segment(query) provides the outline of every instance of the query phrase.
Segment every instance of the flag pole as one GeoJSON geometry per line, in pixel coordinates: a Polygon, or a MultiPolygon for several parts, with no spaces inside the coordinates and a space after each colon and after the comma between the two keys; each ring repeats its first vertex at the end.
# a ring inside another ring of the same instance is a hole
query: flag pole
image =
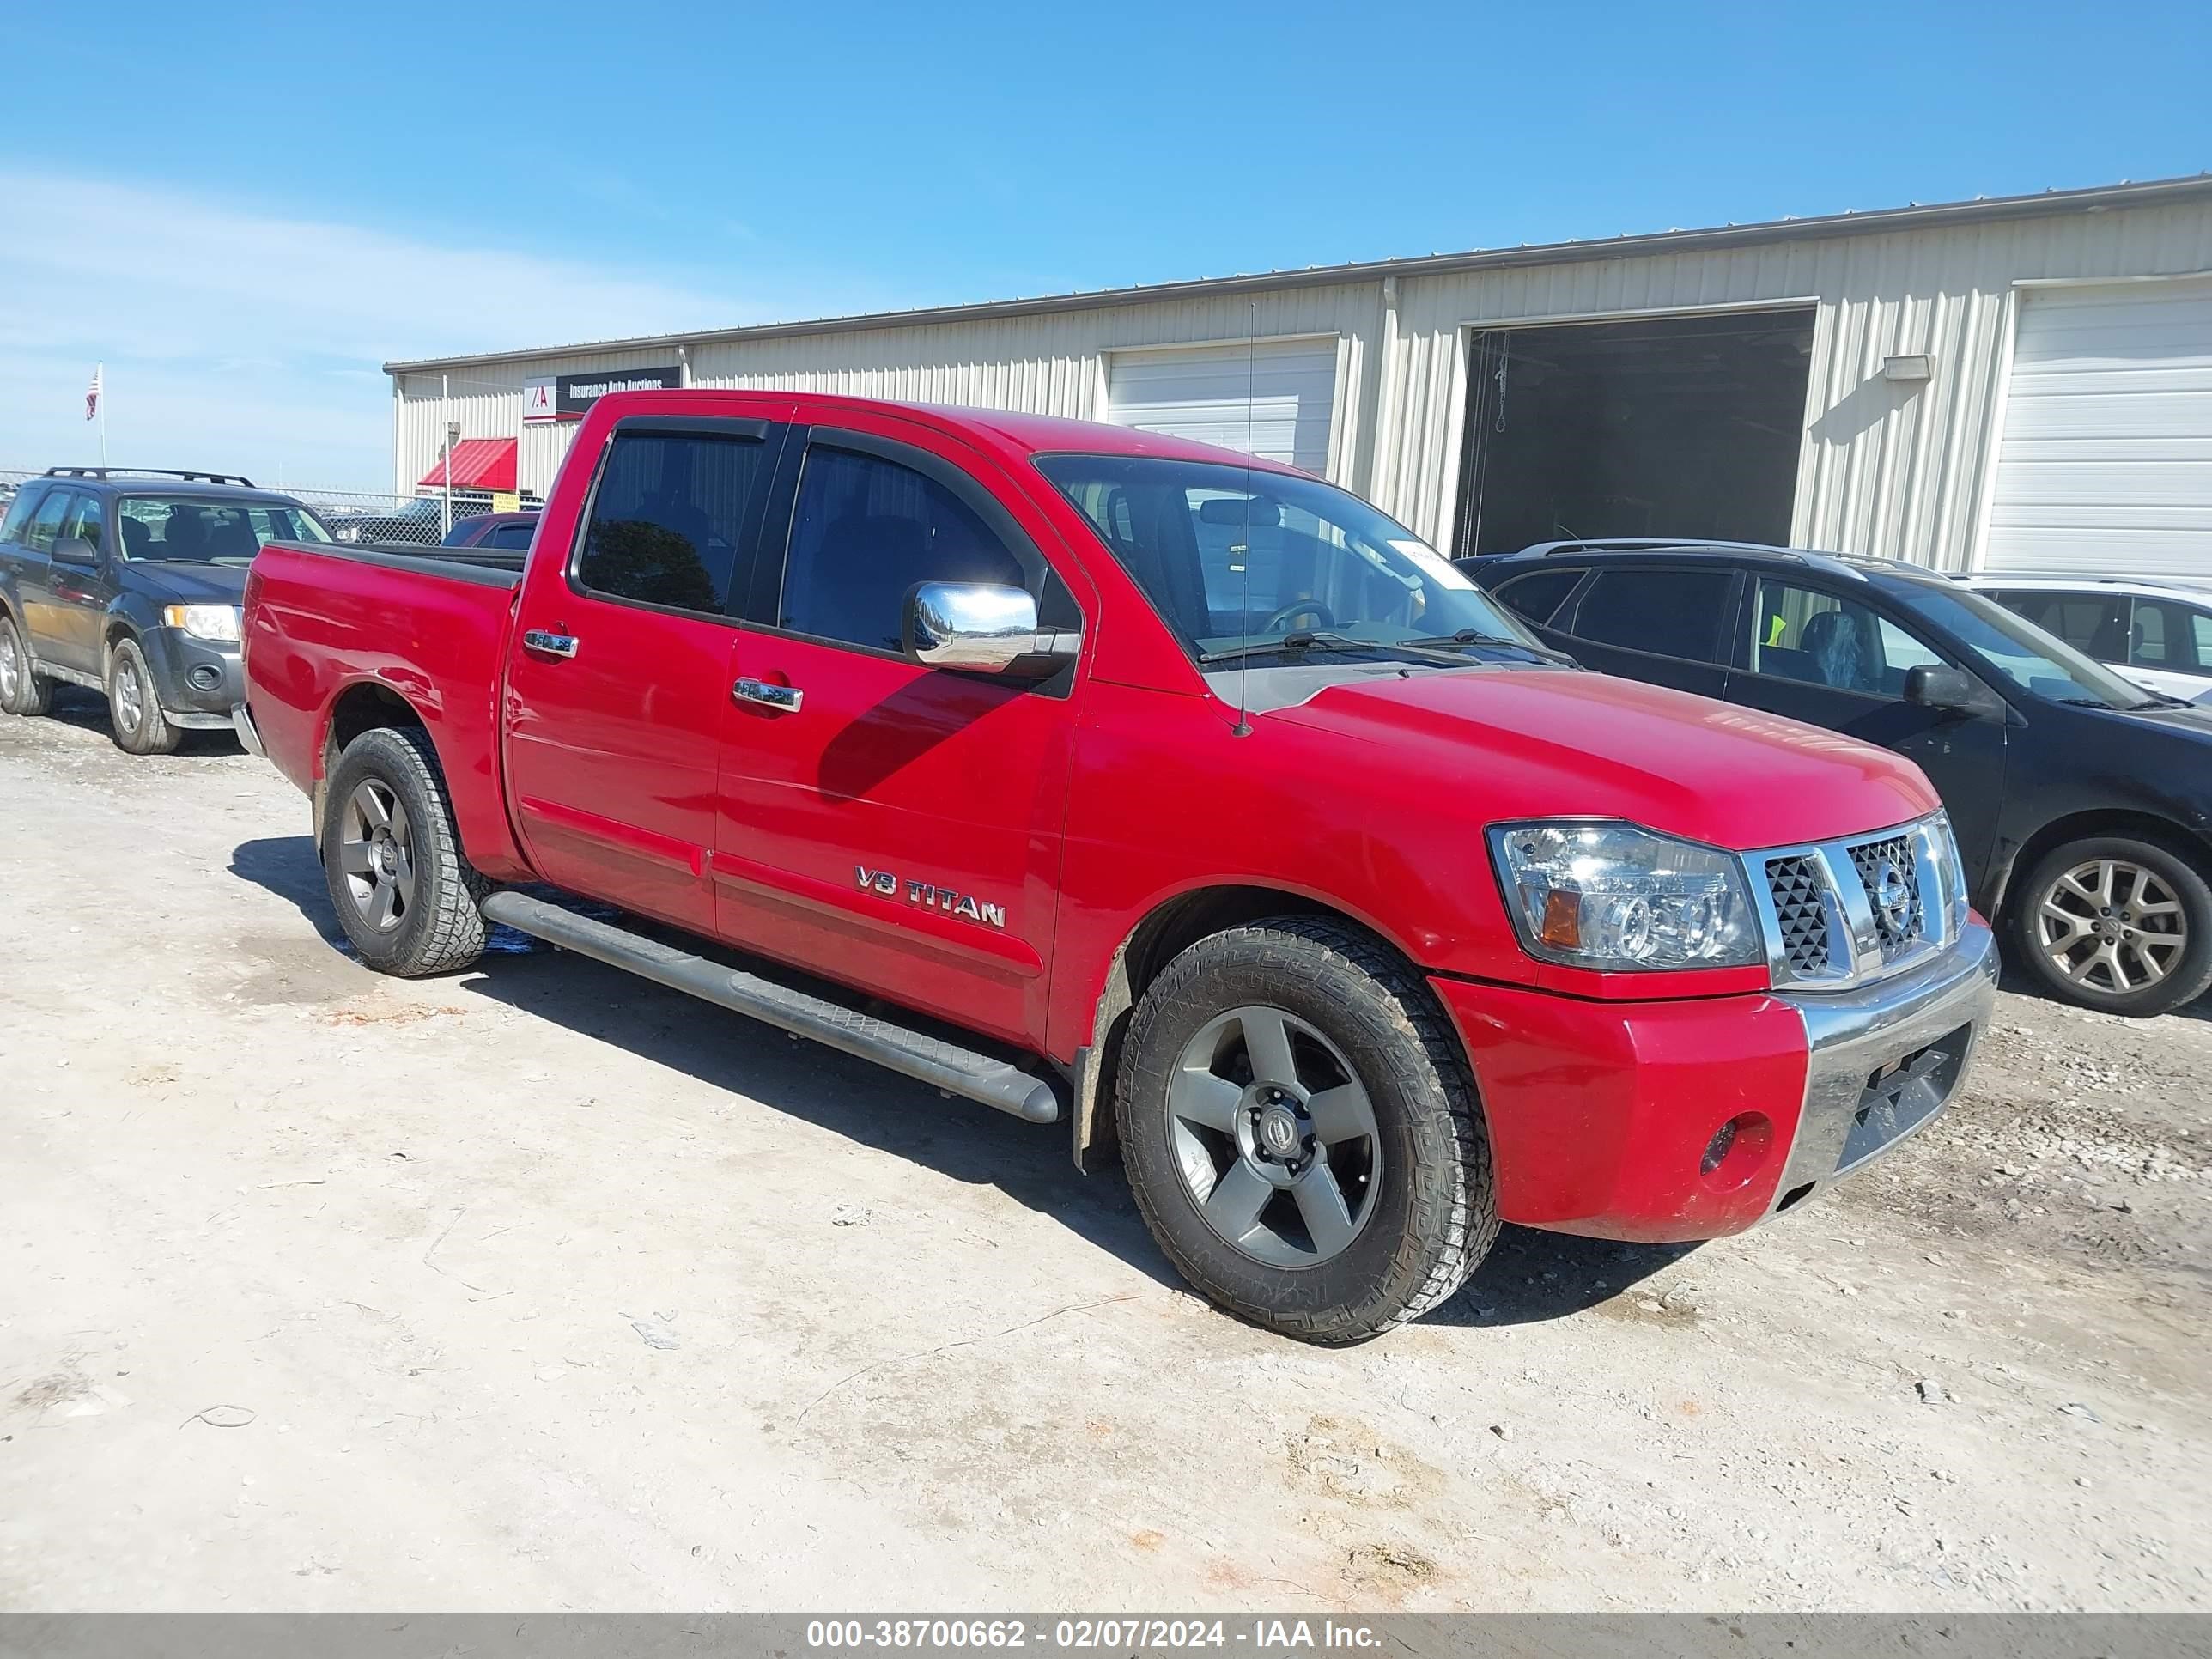
{"type": "Polygon", "coordinates": [[[104,383],[104,363],[98,369],[102,382],[98,407],[100,444],[101,469],[106,470],[108,460],[107,430],[108,395],[104,383]]]}

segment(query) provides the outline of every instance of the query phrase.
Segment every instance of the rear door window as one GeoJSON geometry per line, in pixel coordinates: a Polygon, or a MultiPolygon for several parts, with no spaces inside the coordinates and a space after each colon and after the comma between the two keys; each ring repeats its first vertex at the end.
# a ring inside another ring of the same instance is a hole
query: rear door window
{"type": "Polygon", "coordinates": [[[575,575],[583,588],[611,597],[659,607],[718,615],[726,612],[732,592],[744,591],[740,553],[749,548],[754,514],[764,487],[768,448],[764,434],[617,428],[596,489],[575,575]]]}
{"type": "Polygon", "coordinates": [[[1572,623],[1565,628],[1574,637],[1626,649],[1709,664],[1726,662],[1725,635],[1735,590],[1735,574],[1723,568],[1602,568],[1575,607],[1572,623]]]}
{"type": "Polygon", "coordinates": [[[45,493],[40,486],[25,485],[18,493],[0,525],[0,542],[14,543],[22,540],[29,523],[45,493]]]}
{"type": "Polygon", "coordinates": [[[1583,568],[1550,569],[1511,579],[1496,590],[1496,597],[1503,604],[1529,622],[1540,625],[1547,623],[1584,574],[1583,568]]]}

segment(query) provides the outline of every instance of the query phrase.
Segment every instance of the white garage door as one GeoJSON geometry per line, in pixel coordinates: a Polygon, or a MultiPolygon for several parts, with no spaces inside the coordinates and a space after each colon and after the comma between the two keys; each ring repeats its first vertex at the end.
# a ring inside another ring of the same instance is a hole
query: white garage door
{"type": "Polygon", "coordinates": [[[2022,297],[1984,555],[1985,566],[1996,569],[2212,575],[2212,281],[2191,280],[2026,291],[2022,297]]]}
{"type": "Polygon", "coordinates": [[[1108,416],[1113,422],[1243,451],[1325,475],[1336,378],[1336,344],[1334,339],[1118,352],[1110,358],[1108,416]]]}

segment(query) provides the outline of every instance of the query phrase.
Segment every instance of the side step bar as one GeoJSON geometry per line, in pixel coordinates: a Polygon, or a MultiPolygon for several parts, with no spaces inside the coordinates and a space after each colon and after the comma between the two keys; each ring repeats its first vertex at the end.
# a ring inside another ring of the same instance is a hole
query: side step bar
{"type": "Polygon", "coordinates": [[[720,964],[518,892],[500,890],[483,902],[485,918],[878,1065],[944,1091],[1042,1125],[1059,1121],[1061,1109],[1052,1085],[1001,1060],[720,964]]]}

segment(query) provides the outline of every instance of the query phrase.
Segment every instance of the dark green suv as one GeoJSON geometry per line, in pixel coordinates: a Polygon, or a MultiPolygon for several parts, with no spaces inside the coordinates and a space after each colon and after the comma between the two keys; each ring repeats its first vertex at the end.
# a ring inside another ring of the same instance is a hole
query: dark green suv
{"type": "Polygon", "coordinates": [[[100,690],[108,698],[116,743],[135,755],[173,752],[184,730],[230,727],[232,709],[243,701],[238,617],[248,568],[262,544],[271,540],[330,542],[329,530],[294,497],[255,489],[246,478],[213,473],[100,468],[55,468],[22,485],[0,525],[0,711],[20,715],[44,713],[56,681],[100,690]]]}

